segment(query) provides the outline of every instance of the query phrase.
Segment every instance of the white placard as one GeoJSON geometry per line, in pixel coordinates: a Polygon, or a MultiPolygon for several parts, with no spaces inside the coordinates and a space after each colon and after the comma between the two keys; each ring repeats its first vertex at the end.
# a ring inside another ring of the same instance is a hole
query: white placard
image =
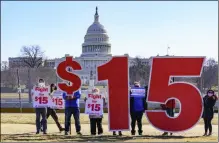
{"type": "Polygon", "coordinates": [[[49,86],[43,87],[41,87],[35,86],[32,91],[33,107],[34,108],[42,108],[49,107],[51,104],[51,97],[49,95],[49,91],[50,87],[49,86]]]}
{"type": "Polygon", "coordinates": [[[103,115],[103,96],[99,94],[89,94],[88,93],[86,102],[85,107],[85,114],[94,115],[103,115]]]}
{"type": "Polygon", "coordinates": [[[50,103],[52,103],[50,107],[54,109],[65,109],[65,102],[63,98],[63,94],[62,96],[63,92],[59,90],[56,91],[54,91],[51,96],[52,98],[52,102],[50,103]]]}
{"type": "Polygon", "coordinates": [[[137,87],[136,88],[132,88],[131,91],[131,95],[129,96],[134,97],[144,97],[145,95],[145,88],[141,88],[137,87]]]}

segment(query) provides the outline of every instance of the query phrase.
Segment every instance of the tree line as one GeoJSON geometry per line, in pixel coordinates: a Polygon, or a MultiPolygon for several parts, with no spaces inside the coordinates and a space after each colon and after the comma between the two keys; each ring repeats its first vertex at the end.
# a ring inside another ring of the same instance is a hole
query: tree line
{"type": "MultiPolygon", "coordinates": [[[[33,86],[36,82],[37,81],[36,77],[44,78],[47,82],[52,83],[56,82],[57,79],[55,69],[51,68],[47,68],[42,66],[43,62],[45,62],[44,64],[48,64],[42,59],[46,59],[44,53],[40,47],[38,46],[23,46],[20,51],[21,57],[25,57],[23,63],[26,65],[19,70],[20,82],[21,85],[25,85],[29,90],[29,96],[31,90],[33,86]]],[[[209,89],[215,86],[218,86],[218,63],[215,59],[211,58],[210,58],[205,61],[205,65],[204,65],[201,77],[197,78],[176,78],[176,80],[182,81],[186,81],[194,83],[198,86],[199,89],[209,89]]],[[[129,67],[129,80],[131,84],[135,81],[139,81],[143,85],[148,85],[150,73],[150,65],[143,62],[143,58],[137,57],[136,56],[132,62],[132,66],[129,67]]],[[[3,86],[12,88],[16,88],[18,83],[17,80],[16,69],[12,68],[9,68],[8,63],[6,62],[2,62],[1,65],[1,87],[3,86]]]]}

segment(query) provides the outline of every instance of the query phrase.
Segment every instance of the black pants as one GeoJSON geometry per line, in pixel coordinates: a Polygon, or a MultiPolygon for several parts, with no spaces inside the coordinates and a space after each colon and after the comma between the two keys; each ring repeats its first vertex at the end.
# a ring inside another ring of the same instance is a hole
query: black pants
{"type": "Polygon", "coordinates": [[[80,132],[81,128],[80,121],[80,109],[77,107],[68,107],[66,108],[65,109],[65,131],[68,132],[69,132],[71,117],[73,115],[75,122],[75,124],[76,132],[80,132]]]}
{"type": "MultiPolygon", "coordinates": [[[[51,108],[47,108],[47,114],[46,115],[47,119],[48,119],[50,115],[51,115],[54,120],[56,124],[60,131],[62,128],[62,127],[58,120],[58,117],[56,113],[56,110],[51,108]]],[[[43,119],[42,121],[41,119],[41,127],[42,125],[43,119]]]]}
{"type": "Polygon", "coordinates": [[[96,126],[98,130],[98,134],[102,134],[103,133],[102,122],[102,118],[90,118],[90,123],[91,133],[92,135],[96,135],[96,126]]]}
{"type": "Polygon", "coordinates": [[[47,130],[47,123],[46,112],[46,108],[37,108],[35,109],[36,113],[36,126],[37,132],[40,132],[41,126],[42,123],[43,132],[46,132],[47,130]],[[42,122],[40,122],[40,119],[42,115],[42,122]]]}
{"type": "Polygon", "coordinates": [[[131,132],[134,133],[135,133],[135,130],[136,122],[137,120],[138,129],[139,134],[140,133],[144,132],[142,130],[142,120],[143,112],[131,112],[131,128],[132,128],[131,132]]]}
{"type": "Polygon", "coordinates": [[[211,125],[212,118],[204,118],[205,132],[206,134],[209,128],[209,133],[212,133],[212,123],[211,125]]]}

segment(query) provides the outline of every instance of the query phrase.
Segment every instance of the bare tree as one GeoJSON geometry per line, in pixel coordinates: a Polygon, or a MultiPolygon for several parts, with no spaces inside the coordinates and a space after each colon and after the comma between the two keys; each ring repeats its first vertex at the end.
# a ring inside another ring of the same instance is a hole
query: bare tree
{"type": "Polygon", "coordinates": [[[130,78],[130,82],[133,83],[135,81],[140,81],[142,85],[143,84],[148,84],[149,77],[150,73],[150,66],[148,64],[144,64],[143,61],[143,59],[139,57],[136,57],[133,62],[133,64],[129,69],[130,78]]]}
{"type": "Polygon", "coordinates": [[[1,86],[12,88],[16,88],[15,87],[17,83],[16,76],[16,71],[13,69],[6,69],[8,70],[1,71],[1,83],[2,85],[1,86]]]}
{"type": "Polygon", "coordinates": [[[31,90],[33,86],[33,84],[31,84],[31,82],[30,69],[37,68],[39,68],[43,63],[43,59],[44,53],[38,45],[36,46],[24,46],[21,48],[21,52],[23,61],[29,69],[28,70],[28,81],[29,97],[29,102],[31,102],[31,90]]]}
{"type": "Polygon", "coordinates": [[[23,61],[26,65],[27,66],[30,68],[37,68],[42,65],[43,61],[44,53],[38,45],[36,46],[23,46],[21,50],[22,58],[23,56],[23,61]]]}
{"type": "Polygon", "coordinates": [[[1,64],[1,71],[5,71],[9,69],[9,66],[8,61],[2,61],[1,64]]]}
{"type": "Polygon", "coordinates": [[[206,65],[203,70],[202,79],[203,79],[203,83],[205,88],[212,88],[212,86],[217,86],[218,84],[218,64],[216,60],[215,62],[215,60],[211,58],[207,60],[206,65]]]}

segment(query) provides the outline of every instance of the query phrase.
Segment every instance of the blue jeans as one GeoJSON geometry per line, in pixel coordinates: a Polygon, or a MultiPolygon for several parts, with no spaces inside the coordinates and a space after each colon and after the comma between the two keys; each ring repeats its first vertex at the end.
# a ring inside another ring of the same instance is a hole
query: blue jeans
{"type": "Polygon", "coordinates": [[[43,131],[44,132],[48,131],[47,130],[47,123],[46,112],[47,112],[46,108],[37,108],[35,109],[36,113],[36,124],[37,132],[40,132],[41,126],[42,123],[43,131]],[[40,118],[42,115],[42,122],[40,122],[40,118]]]}
{"type": "Polygon", "coordinates": [[[75,122],[75,124],[76,132],[80,132],[81,128],[80,121],[80,111],[79,107],[67,107],[65,110],[65,131],[68,132],[69,132],[71,117],[73,115],[75,122]]]}

